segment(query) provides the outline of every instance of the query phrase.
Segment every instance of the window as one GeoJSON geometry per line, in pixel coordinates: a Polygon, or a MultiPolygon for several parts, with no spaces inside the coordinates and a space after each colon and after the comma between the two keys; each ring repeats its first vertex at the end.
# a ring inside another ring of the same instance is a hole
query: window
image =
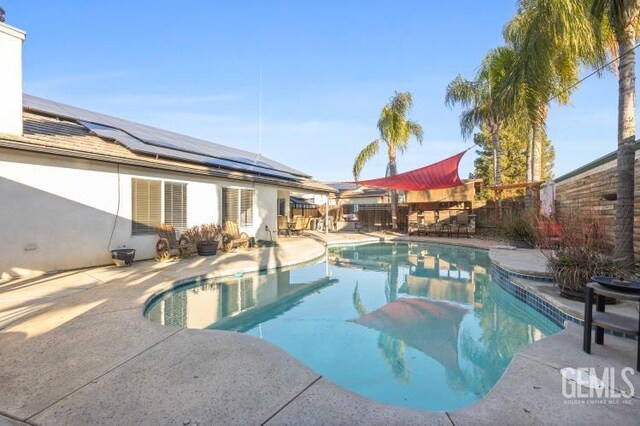
{"type": "Polygon", "coordinates": [[[253,189],[237,188],[232,188],[222,187],[222,222],[231,221],[235,221],[240,226],[253,226],[253,201],[255,192],[253,189]]]}
{"type": "Polygon", "coordinates": [[[173,225],[176,230],[183,231],[187,226],[186,210],[187,202],[187,186],[185,183],[165,182],[164,185],[164,222],[173,225]]]}
{"type": "Polygon", "coordinates": [[[187,183],[165,182],[155,180],[132,178],[132,235],[138,235],[155,233],[155,227],[163,222],[171,224],[178,230],[186,229],[187,183]]]}
{"type": "Polygon", "coordinates": [[[161,182],[152,180],[140,179],[132,178],[132,234],[145,234],[155,232],[155,227],[161,223],[161,182]]]}
{"type": "Polygon", "coordinates": [[[278,198],[277,201],[278,203],[277,214],[282,216],[286,215],[286,199],[282,198],[278,198]]]}

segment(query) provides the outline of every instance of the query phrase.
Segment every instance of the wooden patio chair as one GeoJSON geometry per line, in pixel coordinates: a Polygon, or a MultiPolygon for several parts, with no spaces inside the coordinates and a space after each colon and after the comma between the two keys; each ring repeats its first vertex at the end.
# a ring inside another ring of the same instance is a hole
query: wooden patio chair
{"type": "Polygon", "coordinates": [[[277,218],[277,235],[283,234],[288,237],[290,236],[290,232],[288,219],[286,216],[282,215],[278,215],[277,218]]]}
{"type": "Polygon", "coordinates": [[[304,229],[305,222],[303,217],[301,216],[296,216],[295,219],[294,225],[290,230],[291,233],[300,236],[305,228],[304,229]]]}
{"type": "Polygon", "coordinates": [[[156,251],[158,260],[167,260],[171,257],[173,252],[177,251],[180,256],[184,258],[192,254],[195,248],[195,243],[190,242],[188,238],[183,234],[178,241],[176,238],[176,232],[174,226],[170,224],[161,224],[155,227],[159,237],[159,239],[156,244],[156,251]]]}
{"type": "Polygon", "coordinates": [[[226,234],[228,239],[222,239],[226,240],[224,244],[225,251],[229,251],[236,247],[239,247],[245,249],[249,249],[250,237],[245,233],[240,231],[237,222],[229,220],[224,222],[224,233],[226,234]]]}

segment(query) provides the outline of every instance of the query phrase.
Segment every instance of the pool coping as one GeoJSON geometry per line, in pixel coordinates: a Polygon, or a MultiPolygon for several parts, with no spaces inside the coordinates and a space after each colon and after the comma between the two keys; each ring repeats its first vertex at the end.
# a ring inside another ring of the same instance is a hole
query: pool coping
{"type": "MultiPolygon", "coordinates": [[[[565,409],[564,414],[573,413],[572,407],[564,407],[559,393],[560,377],[554,361],[534,353],[571,337],[575,330],[569,327],[551,338],[544,339],[520,350],[496,385],[483,399],[464,409],[447,412],[422,411],[393,406],[367,399],[331,383],[276,346],[253,337],[227,331],[180,329],[154,324],[144,318],[143,311],[150,296],[171,283],[179,282],[182,270],[197,264],[195,260],[184,264],[184,268],[174,265],[140,264],[137,271],[96,268],[78,272],[77,277],[98,279],[79,290],[61,292],[60,298],[44,297],[44,316],[27,315],[20,325],[4,327],[0,333],[0,353],[6,361],[0,368],[0,379],[19,374],[20,380],[9,380],[0,392],[0,424],[4,418],[45,424],[66,423],[160,422],[250,423],[291,424],[300,422],[320,424],[491,424],[516,409],[524,423],[561,421],[560,411],[540,417],[536,404],[565,409]],[[53,320],[60,322],[61,307],[82,305],[83,301],[98,299],[110,294],[115,299],[109,308],[99,312],[89,311],[67,318],[46,334],[13,342],[19,335],[51,321],[49,312],[53,309],[53,320]],[[536,377],[546,376],[555,393],[528,396],[521,402],[497,396],[522,390],[523,381],[518,372],[522,364],[536,377]],[[182,376],[191,374],[209,378],[197,388],[197,394],[189,393],[192,380],[185,382],[182,376]],[[70,384],[65,366],[69,362],[91,364],[76,372],[70,384]],[[106,351],[104,360],[88,357],[74,348],[93,349],[106,351]],[[112,356],[116,356],[120,341],[131,353],[113,366],[112,356]],[[156,275],[140,285],[138,275],[156,275]],[[80,333],[89,324],[97,329],[95,333],[80,333]],[[219,383],[235,383],[220,394],[219,383]],[[162,386],[164,379],[171,389],[168,393],[162,386]],[[155,377],[149,371],[162,371],[162,376],[155,377]],[[44,394],[49,399],[34,405],[44,394]],[[248,399],[251,406],[242,405],[248,399]],[[268,388],[268,394],[259,393],[268,388]]],[[[578,419],[611,418],[615,413],[605,407],[580,407],[585,409],[576,413],[578,419]]],[[[307,262],[322,256],[327,246],[319,244],[308,249],[307,262]]],[[[274,250],[261,252],[259,267],[269,270],[274,250]]],[[[63,273],[41,279],[48,285],[68,278],[63,273]]],[[[580,352],[573,343],[562,351],[580,357],[580,352]]],[[[225,276],[241,271],[243,267],[233,270],[228,267],[225,276]]],[[[630,365],[633,354],[621,361],[630,365]]],[[[289,266],[300,263],[300,258],[296,256],[289,266]]],[[[239,254],[232,263],[242,265],[239,254]]],[[[585,365],[597,358],[586,358],[585,365]]]]}

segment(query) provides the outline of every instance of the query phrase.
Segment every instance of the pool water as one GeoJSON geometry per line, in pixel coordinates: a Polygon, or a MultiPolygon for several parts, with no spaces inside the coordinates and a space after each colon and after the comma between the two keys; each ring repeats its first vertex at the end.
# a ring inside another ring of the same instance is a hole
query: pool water
{"type": "Polygon", "coordinates": [[[295,268],[266,273],[237,275],[179,288],[156,299],[144,314],[152,321],[173,326],[235,330],[264,339],[282,348],[328,379],[350,390],[375,400],[395,405],[435,411],[452,410],[467,406],[479,400],[491,390],[517,352],[532,342],[559,331],[560,327],[527,305],[508,294],[490,279],[488,252],[480,250],[432,244],[376,243],[367,245],[330,248],[324,260],[295,268]]]}

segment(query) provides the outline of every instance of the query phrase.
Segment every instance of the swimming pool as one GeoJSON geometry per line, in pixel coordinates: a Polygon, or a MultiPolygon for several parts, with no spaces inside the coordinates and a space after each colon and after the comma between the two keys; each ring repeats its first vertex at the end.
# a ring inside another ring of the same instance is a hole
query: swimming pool
{"type": "Polygon", "coordinates": [[[452,410],[475,403],[491,390],[517,352],[528,344],[559,331],[560,327],[527,305],[508,294],[492,281],[489,272],[490,262],[486,251],[453,246],[417,243],[376,243],[367,245],[330,248],[325,259],[307,265],[265,273],[241,274],[180,287],[153,300],[144,314],[152,321],[172,326],[234,330],[256,336],[279,346],[328,379],[348,389],[370,398],[395,405],[435,411],[452,410]]]}

